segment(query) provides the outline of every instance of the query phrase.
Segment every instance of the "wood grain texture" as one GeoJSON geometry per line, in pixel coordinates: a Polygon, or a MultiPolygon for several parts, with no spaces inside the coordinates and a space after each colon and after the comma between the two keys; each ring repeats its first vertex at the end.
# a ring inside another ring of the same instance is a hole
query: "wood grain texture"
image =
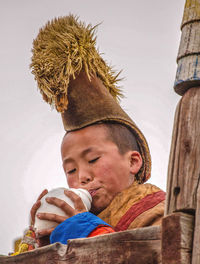
{"type": "Polygon", "coordinates": [[[181,39],[179,49],[177,60],[177,69],[174,87],[175,90],[178,94],[183,95],[189,88],[200,85],[200,21],[190,23],[186,25],[185,26],[182,31],[181,39]]]}
{"type": "Polygon", "coordinates": [[[182,27],[186,24],[192,21],[200,20],[200,0],[186,0],[185,5],[183,17],[182,22],[182,26],[180,27],[182,27]]]}
{"type": "Polygon", "coordinates": [[[200,54],[192,55],[183,57],[178,61],[177,70],[174,86],[174,90],[175,90],[177,94],[182,95],[188,90],[193,87],[197,87],[200,86],[200,54]]]}
{"type": "Polygon", "coordinates": [[[197,206],[195,216],[195,223],[194,234],[193,247],[192,260],[192,264],[199,264],[200,262],[200,183],[197,190],[197,206]]]}
{"type": "Polygon", "coordinates": [[[0,263],[13,264],[15,263],[20,264],[52,264],[91,263],[95,264],[122,263],[147,264],[154,264],[161,263],[161,258],[160,254],[161,250],[161,232],[159,226],[155,226],[153,227],[149,227],[126,231],[109,234],[91,238],[70,240],[67,247],[58,243],[16,256],[12,257],[0,257],[0,263]]]}
{"type": "Polygon", "coordinates": [[[190,23],[186,25],[185,26],[182,30],[182,32],[180,44],[178,54],[177,61],[181,58],[185,56],[187,56],[195,54],[200,54],[200,21],[195,21],[197,22],[190,23]]]}
{"type": "Polygon", "coordinates": [[[177,108],[175,117],[170,156],[168,171],[167,193],[166,204],[166,209],[165,214],[169,214],[178,211],[195,212],[197,205],[197,189],[199,184],[200,176],[200,113],[200,87],[196,88],[192,88],[187,91],[182,98],[177,108]]]}
{"type": "Polygon", "coordinates": [[[175,213],[168,216],[163,219],[162,226],[162,248],[161,252],[162,256],[162,264],[190,264],[191,262],[192,249],[193,235],[194,220],[194,216],[187,214],[178,212],[180,213],[175,213]]]}
{"type": "Polygon", "coordinates": [[[53,260],[55,260],[62,257],[62,252],[65,252],[67,247],[67,246],[62,245],[59,243],[55,243],[55,244],[48,246],[42,247],[38,249],[20,254],[21,255],[5,257],[6,256],[0,256],[0,263],[2,264],[6,263],[7,264],[50,264],[58,263],[53,260]]]}
{"type": "Polygon", "coordinates": [[[182,29],[182,32],[177,59],[177,63],[178,63],[175,81],[174,89],[179,95],[183,95],[189,88],[193,87],[200,86],[200,0],[186,0],[181,29],[182,29]]]}
{"type": "Polygon", "coordinates": [[[192,23],[186,24],[182,30],[182,32],[177,61],[177,69],[174,87],[175,90],[178,94],[183,95],[189,88],[197,86],[200,86],[200,21],[197,21],[192,23]]]}

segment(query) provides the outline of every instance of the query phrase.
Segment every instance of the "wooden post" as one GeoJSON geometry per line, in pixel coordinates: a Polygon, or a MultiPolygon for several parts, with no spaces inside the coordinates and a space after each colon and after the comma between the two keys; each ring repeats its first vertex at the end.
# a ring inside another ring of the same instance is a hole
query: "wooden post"
{"type": "Polygon", "coordinates": [[[174,217],[171,218],[170,223],[164,219],[162,225],[163,232],[162,235],[162,257],[163,264],[168,263],[170,257],[173,252],[170,247],[175,248],[178,255],[175,255],[174,261],[169,263],[184,263],[186,264],[191,263],[191,257],[192,255],[192,264],[200,264],[200,219],[200,188],[199,184],[200,178],[200,87],[190,88],[183,96],[177,107],[174,124],[174,129],[172,139],[172,144],[168,172],[167,194],[166,203],[166,215],[171,214],[175,212],[183,212],[187,213],[189,218],[193,215],[195,215],[195,228],[191,229],[191,225],[185,225],[179,240],[178,245],[176,239],[178,235],[176,232],[177,224],[174,217]],[[193,231],[194,229],[193,254],[191,250],[187,250],[188,254],[185,255],[184,250],[180,250],[182,247],[182,239],[185,240],[184,231],[188,233],[187,240],[190,241],[193,237],[193,231]],[[168,230],[168,236],[173,238],[171,243],[164,243],[167,239],[165,230],[168,230]],[[168,258],[166,253],[170,253],[168,258]]]}
{"type": "Polygon", "coordinates": [[[170,160],[168,170],[167,197],[166,200],[166,214],[168,214],[179,211],[186,212],[194,214],[197,206],[197,190],[200,178],[200,87],[189,89],[182,98],[177,108],[174,124],[174,130],[172,140],[172,144],[170,156],[170,160]]]}
{"type": "Polygon", "coordinates": [[[200,263],[200,196],[200,188],[199,184],[200,180],[200,0],[186,0],[181,29],[182,29],[182,35],[177,60],[178,65],[175,84],[174,88],[177,93],[183,96],[177,107],[174,123],[170,157],[168,171],[167,192],[165,216],[162,223],[162,250],[163,254],[162,258],[163,264],[168,263],[178,264],[181,263],[190,264],[188,263],[196,264],[200,263]],[[184,217],[179,217],[177,212],[185,213],[184,217]],[[195,227],[193,220],[193,215],[195,218],[195,227]],[[186,247],[185,253],[183,243],[186,247]],[[192,246],[192,250],[188,249],[192,246]],[[190,243],[186,245],[185,242],[190,243]]]}
{"type": "Polygon", "coordinates": [[[174,123],[174,128],[171,146],[171,150],[168,171],[167,196],[166,209],[166,215],[177,211],[186,211],[191,213],[195,212],[197,204],[197,190],[199,182],[200,168],[199,162],[200,158],[199,138],[200,136],[200,108],[199,104],[200,100],[200,23],[200,0],[186,0],[183,18],[181,27],[182,33],[177,60],[178,65],[174,89],[178,93],[183,96],[177,108],[174,123]]]}

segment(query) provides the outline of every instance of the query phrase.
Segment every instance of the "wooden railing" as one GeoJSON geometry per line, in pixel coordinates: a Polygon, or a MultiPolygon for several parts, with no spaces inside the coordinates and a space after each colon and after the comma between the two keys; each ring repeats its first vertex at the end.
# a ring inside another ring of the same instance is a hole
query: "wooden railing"
{"type": "Polygon", "coordinates": [[[133,230],[114,233],[91,238],[69,240],[68,246],[57,243],[13,257],[8,257],[0,258],[0,263],[15,264],[15,263],[26,264],[71,264],[90,263],[94,264],[121,263],[132,263],[137,264],[146,263],[161,263],[161,234],[159,226],[149,227],[133,230]]]}

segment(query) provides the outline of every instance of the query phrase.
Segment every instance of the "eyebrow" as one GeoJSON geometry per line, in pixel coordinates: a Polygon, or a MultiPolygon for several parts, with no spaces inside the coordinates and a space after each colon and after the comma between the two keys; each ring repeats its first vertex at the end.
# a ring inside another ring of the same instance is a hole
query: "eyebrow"
{"type": "MultiPolygon", "coordinates": [[[[89,153],[93,151],[93,149],[94,148],[90,147],[88,148],[83,151],[82,151],[80,156],[83,157],[87,155],[89,153]]],[[[68,162],[73,162],[73,160],[70,156],[69,158],[67,158],[63,160],[63,164],[70,163],[68,162]]]]}
{"type": "Polygon", "coordinates": [[[81,153],[82,158],[83,157],[94,150],[92,149],[94,148],[90,147],[86,149],[81,153]]]}

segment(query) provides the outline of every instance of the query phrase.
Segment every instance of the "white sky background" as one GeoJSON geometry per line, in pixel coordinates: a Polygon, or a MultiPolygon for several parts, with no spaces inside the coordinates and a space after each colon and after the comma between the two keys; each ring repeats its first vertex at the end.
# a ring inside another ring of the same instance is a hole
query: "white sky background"
{"type": "Polygon", "coordinates": [[[145,134],[151,150],[153,165],[151,182],[166,190],[166,183],[167,169],[173,121],[175,108],[180,98],[172,89],[176,71],[176,59],[180,38],[180,27],[185,0],[171,0],[167,1],[157,0],[117,0],[103,0],[99,1],[91,0],[36,0],[32,1],[24,0],[0,0],[0,104],[0,156],[1,164],[0,169],[1,181],[0,204],[1,211],[0,230],[0,253],[7,254],[12,248],[12,240],[22,235],[25,228],[27,228],[29,211],[36,198],[44,188],[51,188],[61,186],[66,186],[66,180],[62,168],[60,154],[60,143],[64,132],[60,116],[43,101],[29,68],[31,53],[32,41],[36,36],[40,27],[44,25],[49,19],[71,13],[79,15],[81,20],[94,25],[98,23],[103,22],[98,28],[97,48],[104,53],[103,58],[118,70],[124,69],[121,76],[126,78],[121,82],[126,98],[121,101],[122,106],[145,134]]]}

